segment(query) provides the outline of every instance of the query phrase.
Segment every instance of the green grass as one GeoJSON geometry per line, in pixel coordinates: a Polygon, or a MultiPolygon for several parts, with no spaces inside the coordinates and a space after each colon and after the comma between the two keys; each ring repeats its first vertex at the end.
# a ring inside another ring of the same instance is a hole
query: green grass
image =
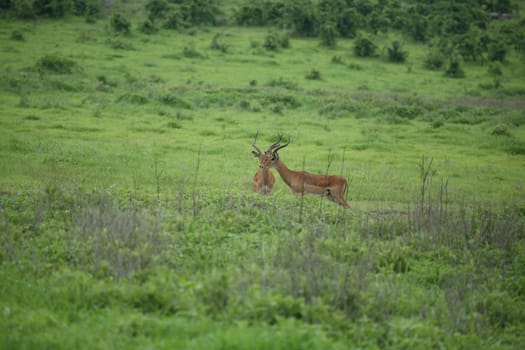
{"type": "Polygon", "coordinates": [[[337,348],[453,348],[520,349],[525,341],[525,267],[524,222],[525,119],[522,86],[525,70],[521,57],[513,52],[503,67],[502,88],[483,88],[490,79],[486,66],[465,64],[466,79],[446,79],[442,72],[423,69],[425,47],[407,42],[408,60],[403,64],[387,63],[385,58],[362,59],[352,56],[352,40],[338,40],[337,49],[322,48],[317,40],[290,38],[290,47],[273,53],[262,48],[267,28],[200,28],[191,33],[162,30],[151,37],[132,29],[132,35],[119,38],[108,32],[105,19],[93,24],[73,18],[57,21],[22,22],[3,20],[0,25],[0,202],[0,343],[2,348],[217,348],[302,349],[337,348]],[[279,132],[291,136],[291,144],[279,154],[289,168],[343,175],[349,182],[349,211],[316,197],[296,198],[279,177],[271,198],[251,194],[252,178],[258,168],[250,148],[257,130],[261,149],[273,143],[279,132]],[[58,72],[38,62],[49,54],[60,63],[74,62],[72,69],[58,72]],[[217,32],[229,45],[226,53],[209,48],[217,32]],[[9,40],[14,29],[23,34],[24,41],[9,40]],[[322,79],[304,78],[315,70],[322,79]]]}

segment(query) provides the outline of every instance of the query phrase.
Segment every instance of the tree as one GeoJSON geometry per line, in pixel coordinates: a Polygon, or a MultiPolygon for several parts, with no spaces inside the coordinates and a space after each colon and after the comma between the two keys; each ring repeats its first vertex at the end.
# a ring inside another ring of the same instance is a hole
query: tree
{"type": "Polygon", "coordinates": [[[286,7],[285,24],[291,27],[296,35],[311,37],[317,35],[319,22],[318,13],[315,9],[311,0],[292,0],[287,3],[286,7]]]}

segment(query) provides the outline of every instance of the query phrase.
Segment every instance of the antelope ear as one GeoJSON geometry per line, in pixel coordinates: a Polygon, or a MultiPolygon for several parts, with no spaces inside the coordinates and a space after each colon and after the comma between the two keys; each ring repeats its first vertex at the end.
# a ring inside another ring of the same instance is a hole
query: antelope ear
{"type": "Polygon", "coordinates": [[[259,157],[259,153],[255,151],[252,151],[252,153],[254,156],[255,157],[259,157]]]}

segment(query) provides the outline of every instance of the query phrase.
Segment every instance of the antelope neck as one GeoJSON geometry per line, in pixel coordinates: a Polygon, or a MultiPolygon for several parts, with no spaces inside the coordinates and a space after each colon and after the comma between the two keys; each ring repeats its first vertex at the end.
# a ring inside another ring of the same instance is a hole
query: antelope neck
{"type": "Polygon", "coordinates": [[[291,188],[294,171],[291,170],[287,168],[285,164],[279,159],[275,162],[275,167],[279,173],[281,177],[290,188],[291,188]]]}

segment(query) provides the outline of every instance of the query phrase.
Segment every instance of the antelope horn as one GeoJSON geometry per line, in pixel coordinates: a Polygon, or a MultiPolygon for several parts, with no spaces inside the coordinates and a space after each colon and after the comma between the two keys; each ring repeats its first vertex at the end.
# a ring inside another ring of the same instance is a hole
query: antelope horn
{"type": "Polygon", "coordinates": [[[286,144],[282,145],[281,146],[279,142],[279,144],[273,151],[273,153],[275,153],[279,150],[287,146],[288,146],[288,145],[290,142],[290,136],[288,136],[288,139],[286,144]]]}
{"type": "Polygon", "coordinates": [[[253,142],[252,145],[257,152],[253,151],[252,151],[255,155],[259,156],[262,152],[256,145],[256,140],[258,136],[258,130],[256,134],[253,142]]]}
{"type": "Polygon", "coordinates": [[[273,144],[269,147],[268,152],[275,152],[274,149],[275,148],[279,146],[280,144],[280,142],[282,138],[282,134],[280,133],[279,132],[278,139],[274,144],[273,144]]]}

